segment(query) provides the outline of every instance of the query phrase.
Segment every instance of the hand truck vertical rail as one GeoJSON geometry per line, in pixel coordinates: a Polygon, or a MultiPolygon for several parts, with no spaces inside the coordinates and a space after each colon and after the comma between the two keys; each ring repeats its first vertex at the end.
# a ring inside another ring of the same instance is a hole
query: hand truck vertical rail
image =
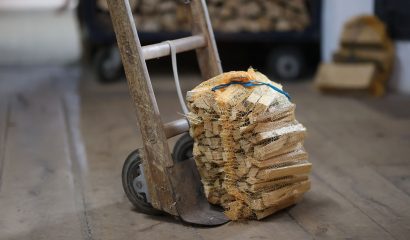
{"type": "Polygon", "coordinates": [[[176,162],[172,158],[168,148],[167,138],[180,134],[189,130],[187,119],[182,119],[163,125],[160,118],[160,114],[152,87],[145,60],[171,55],[171,45],[176,53],[192,50],[196,50],[197,57],[202,76],[205,80],[222,73],[220,61],[205,1],[201,0],[184,1],[189,5],[192,22],[192,36],[147,46],[141,46],[128,0],[107,0],[130,91],[133,101],[143,141],[143,149],[131,154],[124,165],[123,178],[123,184],[128,197],[139,209],[145,212],[153,213],[157,210],[179,217],[186,222],[202,225],[218,225],[228,222],[227,218],[220,210],[209,204],[203,192],[199,175],[193,159],[176,162]]]}

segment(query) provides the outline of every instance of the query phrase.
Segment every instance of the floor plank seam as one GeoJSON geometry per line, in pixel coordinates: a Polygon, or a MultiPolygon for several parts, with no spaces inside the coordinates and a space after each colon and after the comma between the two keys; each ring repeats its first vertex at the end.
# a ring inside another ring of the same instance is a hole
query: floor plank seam
{"type": "MultiPolygon", "coordinates": [[[[388,179],[380,173],[377,169],[377,165],[372,164],[368,164],[366,167],[370,170],[372,170],[375,174],[379,176],[389,184],[391,188],[395,189],[399,192],[404,193],[405,197],[410,196],[410,195],[405,192],[388,179]]],[[[362,162],[356,158],[354,152],[347,148],[343,148],[343,145],[333,141],[331,141],[332,143],[341,147],[345,153],[348,153],[356,163],[362,162]]],[[[393,214],[397,213],[388,206],[387,205],[372,199],[362,196],[362,197],[371,202],[378,205],[390,210],[393,214]]],[[[326,132],[319,126],[315,129],[319,132],[324,136],[325,136],[330,139],[332,136],[326,134],[326,132]]]]}
{"type": "Polygon", "coordinates": [[[361,213],[378,226],[390,236],[394,239],[397,239],[394,235],[381,224],[379,223],[374,219],[370,216],[352,201],[344,196],[343,194],[331,185],[329,184],[315,172],[312,172],[313,177],[314,176],[320,181],[341,196],[341,198],[345,199],[348,202],[361,212],[361,213]]]}
{"type": "Polygon", "coordinates": [[[6,114],[4,126],[4,133],[2,137],[2,144],[0,147],[1,156],[0,157],[0,191],[1,193],[2,185],[2,181],[4,165],[6,154],[6,144],[8,136],[8,132],[10,123],[11,111],[11,103],[6,100],[7,101],[6,106],[6,114]]]}
{"type": "Polygon", "coordinates": [[[313,239],[315,238],[315,235],[314,234],[309,232],[308,229],[305,228],[292,214],[288,211],[287,210],[287,215],[300,227],[303,231],[313,239]]]}
{"type": "Polygon", "coordinates": [[[407,196],[409,196],[410,198],[410,194],[405,191],[399,187],[394,184],[394,182],[393,182],[388,178],[382,174],[381,173],[377,168],[377,166],[372,166],[372,168],[377,174],[390,183],[398,190],[407,196]]]}
{"type": "Polygon", "coordinates": [[[67,101],[64,97],[61,97],[60,100],[62,106],[64,118],[64,124],[66,127],[67,136],[67,140],[69,148],[69,156],[71,163],[71,169],[74,176],[73,178],[74,186],[75,186],[76,204],[79,211],[79,216],[83,230],[84,238],[86,240],[94,240],[93,236],[91,224],[89,220],[89,216],[87,208],[85,193],[83,185],[83,179],[81,173],[80,167],[78,162],[78,158],[76,148],[74,142],[72,130],[74,132],[73,128],[69,113],[70,111],[67,101]]]}

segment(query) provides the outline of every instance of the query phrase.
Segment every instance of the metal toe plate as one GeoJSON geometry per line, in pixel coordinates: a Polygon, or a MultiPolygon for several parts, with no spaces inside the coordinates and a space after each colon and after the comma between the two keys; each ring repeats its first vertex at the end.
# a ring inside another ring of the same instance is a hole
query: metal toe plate
{"type": "Polygon", "coordinates": [[[223,224],[229,221],[223,212],[222,208],[210,205],[205,196],[199,174],[193,159],[188,159],[181,162],[176,162],[169,172],[170,174],[171,182],[176,198],[176,207],[179,214],[183,221],[189,223],[206,226],[215,226],[223,224]]]}

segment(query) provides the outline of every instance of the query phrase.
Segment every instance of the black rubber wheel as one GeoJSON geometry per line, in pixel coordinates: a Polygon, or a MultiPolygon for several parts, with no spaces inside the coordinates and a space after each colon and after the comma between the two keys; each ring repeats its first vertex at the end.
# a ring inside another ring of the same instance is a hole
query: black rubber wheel
{"type": "Polygon", "coordinates": [[[280,80],[294,80],[302,76],[305,69],[305,60],[303,54],[298,47],[283,46],[285,47],[278,47],[272,50],[271,51],[268,56],[266,65],[267,65],[268,72],[276,78],[280,80]]]}
{"type": "Polygon", "coordinates": [[[194,141],[191,136],[187,133],[178,139],[173,149],[173,157],[174,161],[179,162],[189,159],[193,157],[193,147],[194,141]]]}
{"type": "Polygon", "coordinates": [[[94,57],[94,69],[99,81],[102,83],[110,83],[115,82],[121,79],[124,75],[123,67],[122,64],[119,53],[117,47],[106,47],[99,49],[96,53],[94,57]]]}
{"type": "Polygon", "coordinates": [[[127,197],[136,209],[139,212],[151,215],[159,215],[163,213],[160,210],[154,209],[151,204],[147,200],[147,194],[138,189],[138,185],[141,186],[141,182],[136,181],[138,176],[140,178],[143,169],[141,168],[142,160],[140,156],[139,150],[138,149],[129,154],[123,166],[122,175],[122,181],[123,187],[127,197]]]}

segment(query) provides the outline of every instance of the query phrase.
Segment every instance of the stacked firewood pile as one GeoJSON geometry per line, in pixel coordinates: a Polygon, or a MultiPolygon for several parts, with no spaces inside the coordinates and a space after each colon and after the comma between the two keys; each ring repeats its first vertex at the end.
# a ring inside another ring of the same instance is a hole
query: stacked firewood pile
{"type": "Polygon", "coordinates": [[[394,49],[393,44],[387,33],[387,29],[383,22],[374,16],[368,16],[364,15],[355,17],[345,23],[341,36],[339,49],[333,55],[333,63],[323,64],[318,73],[316,81],[317,86],[322,90],[364,90],[369,91],[376,96],[380,96],[384,94],[387,81],[392,73],[394,60],[394,49]],[[353,75],[350,78],[348,74],[353,75]]]}
{"type": "Polygon", "coordinates": [[[386,27],[382,21],[373,16],[360,16],[350,20],[345,24],[340,43],[340,49],[334,53],[333,58],[334,62],[339,63],[348,63],[352,64],[359,63],[367,63],[375,65],[375,73],[370,88],[371,92],[376,96],[383,95],[385,91],[385,87],[393,69],[394,55],[394,49],[393,44],[387,33],[386,27]]]}
{"type": "MultiPolygon", "coordinates": [[[[243,31],[247,32],[286,31],[290,31],[294,30],[299,31],[305,29],[309,24],[309,14],[306,5],[305,0],[206,0],[208,8],[214,30],[222,32],[236,32],[243,31]]],[[[149,32],[168,31],[172,32],[177,31],[186,31],[190,29],[189,20],[189,12],[186,5],[183,0],[130,0],[139,29],[143,31],[149,32]]],[[[97,0],[100,8],[107,9],[105,0],[97,0]]]]}
{"type": "Polygon", "coordinates": [[[306,28],[309,24],[309,14],[304,0],[224,0],[211,0],[207,1],[212,24],[215,31],[228,32],[237,32],[241,31],[254,32],[281,31],[289,31],[293,30],[300,31],[306,28]]]}
{"type": "Polygon", "coordinates": [[[296,120],[294,115],[295,105],[289,101],[287,93],[283,91],[280,85],[270,81],[267,77],[251,69],[246,72],[231,72],[220,75],[202,83],[187,94],[187,99],[190,112],[188,116],[190,124],[190,134],[195,139],[194,150],[194,157],[201,176],[206,196],[211,203],[224,206],[226,215],[232,220],[256,218],[261,219],[281,209],[297,202],[310,187],[308,176],[312,165],[307,161],[307,154],[302,146],[307,130],[296,120]]]}

